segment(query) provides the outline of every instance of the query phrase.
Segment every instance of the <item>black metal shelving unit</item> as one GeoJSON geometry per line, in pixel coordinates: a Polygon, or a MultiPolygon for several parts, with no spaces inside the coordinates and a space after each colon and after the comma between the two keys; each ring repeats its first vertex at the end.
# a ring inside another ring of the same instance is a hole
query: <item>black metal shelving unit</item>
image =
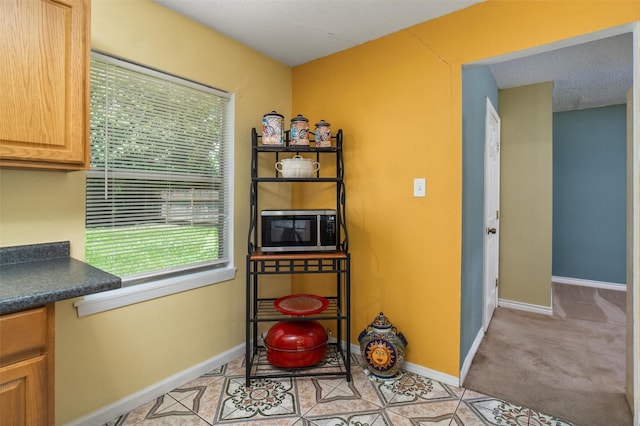
{"type": "Polygon", "coordinates": [[[248,236],[248,252],[246,260],[246,385],[250,387],[251,379],[305,376],[344,376],[347,381],[351,381],[350,358],[350,259],[345,214],[344,163],[342,153],[342,129],[332,136],[332,147],[289,145],[287,131],[284,145],[263,145],[259,143],[261,137],[254,128],[252,132],[251,180],[250,199],[250,224],[248,236]],[[259,216],[258,197],[261,184],[283,182],[327,182],[335,184],[336,190],[337,233],[338,249],[330,252],[296,253],[262,253],[258,245],[258,220],[259,216]],[[333,321],[336,329],[335,341],[328,345],[325,360],[320,365],[304,368],[286,369],[270,366],[266,360],[265,350],[259,335],[259,323],[271,323],[284,320],[291,321],[310,320],[333,321]],[[279,313],[274,306],[275,298],[261,297],[259,293],[261,277],[293,274],[330,274],[335,276],[335,286],[333,294],[323,294],[329,301],[328,309],[318,314],[302,317],[292,317],[279,313]],[[335,172],[332,176],[325,175],[324,169],[318,170],[312,178],[282,178],[277,171],[271,176],[260,176],[258,169],[261,160],[276,163],[284,154],[312,154],[318,162],[334,156],[335,172]]]}

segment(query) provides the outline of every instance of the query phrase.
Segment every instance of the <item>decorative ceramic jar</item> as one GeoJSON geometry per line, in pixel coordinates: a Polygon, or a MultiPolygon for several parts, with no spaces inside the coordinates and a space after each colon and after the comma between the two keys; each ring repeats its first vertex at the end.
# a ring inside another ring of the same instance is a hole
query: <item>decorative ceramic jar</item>
{"type": "Polygon", "coordinates": [[[360,344],[361,354],[363,358],[367,363],[369,372],[375,376],[384,379],[394,379],[399,374],[399,370],[404,359],[405,348],[408,344],[406,338],[391,324],[386,316],[381,312],[367,328],[360,333],[358,340],[360,344]]]}
{"type": "Polygon", "coordinates": [[[284,116],[273,111],[264,115],[262,121],[262,145],[284,145],[284,133],[283,128],[284,116]]]}
{"type": "Polygon", "coordinates": [[[290,145],[309,145],[309,120],[301,115],[299,113],[297,116],[291,119],[290,132],[290,145]]]}
{"type": "Polygon", "coordinates": [[[315,142],[317,147],[331,147],[331,133],[330,124],[322,120],[314,125],[316,126],[315,130],[315,142]]]}
{"type": "Polygon", "coordinates": [[[277,171],[281,173],[284,178],[309,178],[320,169],[320,163],[303,157],[299,155],[296,155],[291,158],[276,162],[275,167],[277,171]]]}

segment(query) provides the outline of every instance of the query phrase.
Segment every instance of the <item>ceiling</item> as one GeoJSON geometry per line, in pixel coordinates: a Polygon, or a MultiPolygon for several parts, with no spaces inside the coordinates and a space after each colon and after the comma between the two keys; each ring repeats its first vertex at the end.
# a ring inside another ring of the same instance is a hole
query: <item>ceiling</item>
{"type": "Polygon", "coordinates": [[[414,25],[467,7],[484,0],[155,0],[156,2],[285,64],[295,66],[346,49],[414,25]]]}
{"type": "Polygon", "coordinates": [[[633,41],[632,32],[605,38],[511,60],[496,63],[489,66],[499,88],[504,89],[553,80],[553,108],[555,112],[599,107],[626,103],[626,91],[633,85],[633,41]]]}
{"type": "MultiPolygon", "coordinates": [[[[294,66],[337,52],[478,3],[483,0],[153,0],[158,3],[287,65],[294,66]]],[[[549,81],[554,81],[554,112],[626,103],[625,93],[633,82],[633,43],[631,34],[627,33],[556,50],[490,64],[490,69],[501,89],[549,81]]]]}

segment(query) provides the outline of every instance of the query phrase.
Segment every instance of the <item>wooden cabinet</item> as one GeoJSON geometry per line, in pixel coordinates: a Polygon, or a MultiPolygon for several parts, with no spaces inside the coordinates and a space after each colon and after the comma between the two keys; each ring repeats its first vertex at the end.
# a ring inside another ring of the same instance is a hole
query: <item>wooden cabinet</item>
{"type": "Polygon", "coordinates": [[[0,316],[0,425],[54,425],[54,411],[54,304],[48,306],[8,315],[0,316]]]}
{"type": "Polygon", "coordinates": [[[88,156],[89,99],[90,13],[89,0],[1,0],[0,5],[0,108],[0,166],[73,170],[86,168],[88,156]]]}

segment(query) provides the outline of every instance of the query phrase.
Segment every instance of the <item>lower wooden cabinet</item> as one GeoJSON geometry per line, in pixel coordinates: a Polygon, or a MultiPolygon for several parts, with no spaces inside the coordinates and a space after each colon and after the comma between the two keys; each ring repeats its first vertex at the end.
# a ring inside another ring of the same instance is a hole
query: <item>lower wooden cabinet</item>
{"type": "Polygon", "coordinates": [[[53,425],[55,421],[53,388],[54,384],[54,304],[48,306],[12,314],[0,316],[0,425],[53,425]]]}
{"type": "Polygon", "coordinates": [[[0,368],[0,425],[44,425],[48,423],[47,408],[47,379],[46,356],[42,355],[0,368]]]}

